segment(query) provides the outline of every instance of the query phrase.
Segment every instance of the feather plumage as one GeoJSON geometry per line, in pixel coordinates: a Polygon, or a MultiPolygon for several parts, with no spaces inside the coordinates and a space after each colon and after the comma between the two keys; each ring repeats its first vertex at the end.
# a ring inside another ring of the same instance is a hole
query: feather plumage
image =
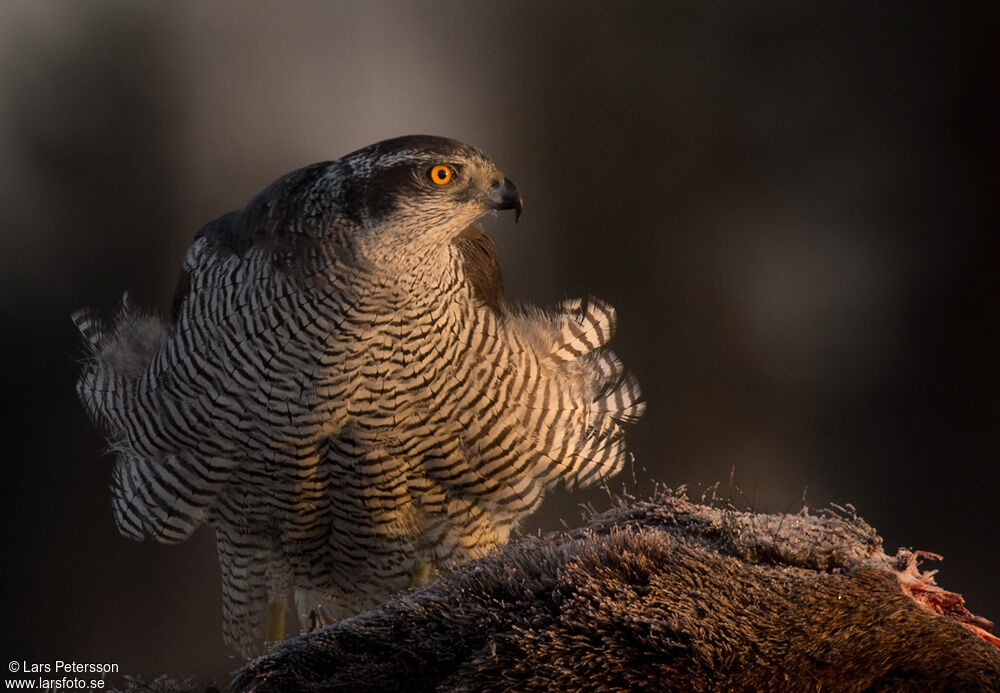
{"type": "Polygon", "coordinates": [[[511,307],[504,299],[495,249],[480,228],[469,225],[490,208],[521,208],[515,189],[477,149],[439,138],[402,138],[363,149],[336,162],[315,165],[284,177],[256,197],[245,210],[225,215],[202,230],[187,253],[170,326],[126,306],[112,323],[104,324],[88,311],[74,315],[92,355],[77,387],[87,408],[106,429],[118,457],[112,483],[116,522],[125,536],[179,542],[205,521],[215,529],[222,569],[225,636],[246,654],[260,649],[267,603],[294,589],[304,627],[360,612],[409,586],[423,570],[476,556],[500,544],[554,484],[585,485],[619,472],[625,455],[623,427],[643,413],[638,385],[606,345],[615,330],[615,310],[597,299],[564,302],[551,311],[511,307]],[[451,190],[437,191],[420,174],[430,162],[451,165],[458,180],[451,190]]]}

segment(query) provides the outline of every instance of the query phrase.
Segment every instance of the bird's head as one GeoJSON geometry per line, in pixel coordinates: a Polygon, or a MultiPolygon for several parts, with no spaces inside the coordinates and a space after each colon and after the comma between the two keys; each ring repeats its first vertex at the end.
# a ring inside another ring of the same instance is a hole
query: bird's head
{"type": "Polygon", "coordinates": [[[443,246],[485,213],[497,210],[514,210],[516,220],[522,211],[522,199],[516,186],[498,170],[489,158],[473,147],[447,138],[417,135],[382,141],[347,155],[337,162],[342,183],[338,202],[341,212],[354,222],[356,239],[369,255],[400,251],[417,252],[443,246]]]}
{"type": "Polygon", "coordinates": [[[512,209],[519,218],[523,203],[515,184],[498,171],[489,158],[475,148],[447,138],[428,136],[406,136],[376,143],[331,162],[322,162],[285,174],[254,197],[246,207],[210,222],[197,235],[216,247],[241,256],[251,247],[265,248],[282,267],[298,267],[299,273],[310,273],[303,265],[317,248],[329,247],[339,254],[350,246],[352,257],[366,261],[385,272],[410,272],[424,263],[487,212],[512,209]]]}

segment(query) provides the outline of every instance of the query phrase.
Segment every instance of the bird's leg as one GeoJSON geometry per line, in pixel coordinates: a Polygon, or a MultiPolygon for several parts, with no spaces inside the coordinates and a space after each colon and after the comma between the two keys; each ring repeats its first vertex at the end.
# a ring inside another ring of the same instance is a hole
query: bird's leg
{"type": "Polygon", "coordinates": [[[284,640],[285,630],[286,598],[282,597],[278,597],[269,602],[267,608],[267,623],[265,639],[265,644],[268,649],[274,644],[284,640]]]}
{"type": "Polygon", "coordinates": [[[410,587],[420,587],[430,582],[434,572],[434,569],[430,561],[422,557],[415,560],[411,576],[410,587]]]}

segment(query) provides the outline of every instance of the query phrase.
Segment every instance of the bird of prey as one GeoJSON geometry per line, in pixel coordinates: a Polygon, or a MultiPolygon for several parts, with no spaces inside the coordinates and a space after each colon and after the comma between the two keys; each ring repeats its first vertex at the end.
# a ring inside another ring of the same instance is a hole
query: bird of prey
{"type": "Polygon", "coordinates": [[[204,522],[215,531],[221,568],[225,640],[248,655],[283,635],[285,606],[291,593],[304,628],[360,613],[429,578],[435,570],[482,554],[501,544],[554,485],[585,486],[619,472],[626,454],[622,426],[639,418],[643,409],[638,384],[606,346],[615,326],[614,308],[596,299],[568,300],[549,310],[512,306],[504,297],[495,248],[475,221],[491,210],[522,210],[520,192],[481,151],[440,136],[409,136],[378,142],[332,162],[314,164],[280,177],[241,209],[224,215],[201,228],[186,255],[169,323],[123,302],[120,312],[107,322],[88,309],[73,314],[90,352],[77,392],[118,456],[111,486],[117,528],[129,538],[180,543],[204,522]]]}

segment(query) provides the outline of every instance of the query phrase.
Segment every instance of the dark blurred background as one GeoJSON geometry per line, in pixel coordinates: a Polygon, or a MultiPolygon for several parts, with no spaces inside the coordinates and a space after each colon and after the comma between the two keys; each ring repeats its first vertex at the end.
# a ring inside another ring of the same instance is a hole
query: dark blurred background
{"type": "MultiPolygon", "coordinates": [[[[797,511],[806,489],[810,507],[850,503],[880,530],[890,553],[903,546],[943,553],[939,583],[964,595],[971,611],[1000,620],[997,547],[1000,531],[1000,389],[997,87],[1000,64],[997,4],[950,3],[524,2],[62,2],[3,0],[0,7],[0,318],[3,338],[3,658],[116,662],[127,673],[219,674],[240,664],[222,644],[219,576],[212,535],[204,529],[182,546],[139,545],[115,534],[107,489],[113,460],[73,394],[82,349],[68,315],[81,304],[111,309],[127,288],[137,301],[166,310],[184,251],[200,224],[237,207],[285,171],[403,133],[441,133],[480,146],[517,182],[528,202],[521,224],[490,220],[511,294],[540,304],[591,293],[617,305],[621,324],[613,346],[643,384],[649,412],[631,436],[636,469],[615,481],[646,494],[654,481],[729,494],[731,469],[740,499],[760,511],[797,511]]],[[[577,523],[583,500],[605,508],[606,493],[555,494],[525,530],[577,523]]]]}

